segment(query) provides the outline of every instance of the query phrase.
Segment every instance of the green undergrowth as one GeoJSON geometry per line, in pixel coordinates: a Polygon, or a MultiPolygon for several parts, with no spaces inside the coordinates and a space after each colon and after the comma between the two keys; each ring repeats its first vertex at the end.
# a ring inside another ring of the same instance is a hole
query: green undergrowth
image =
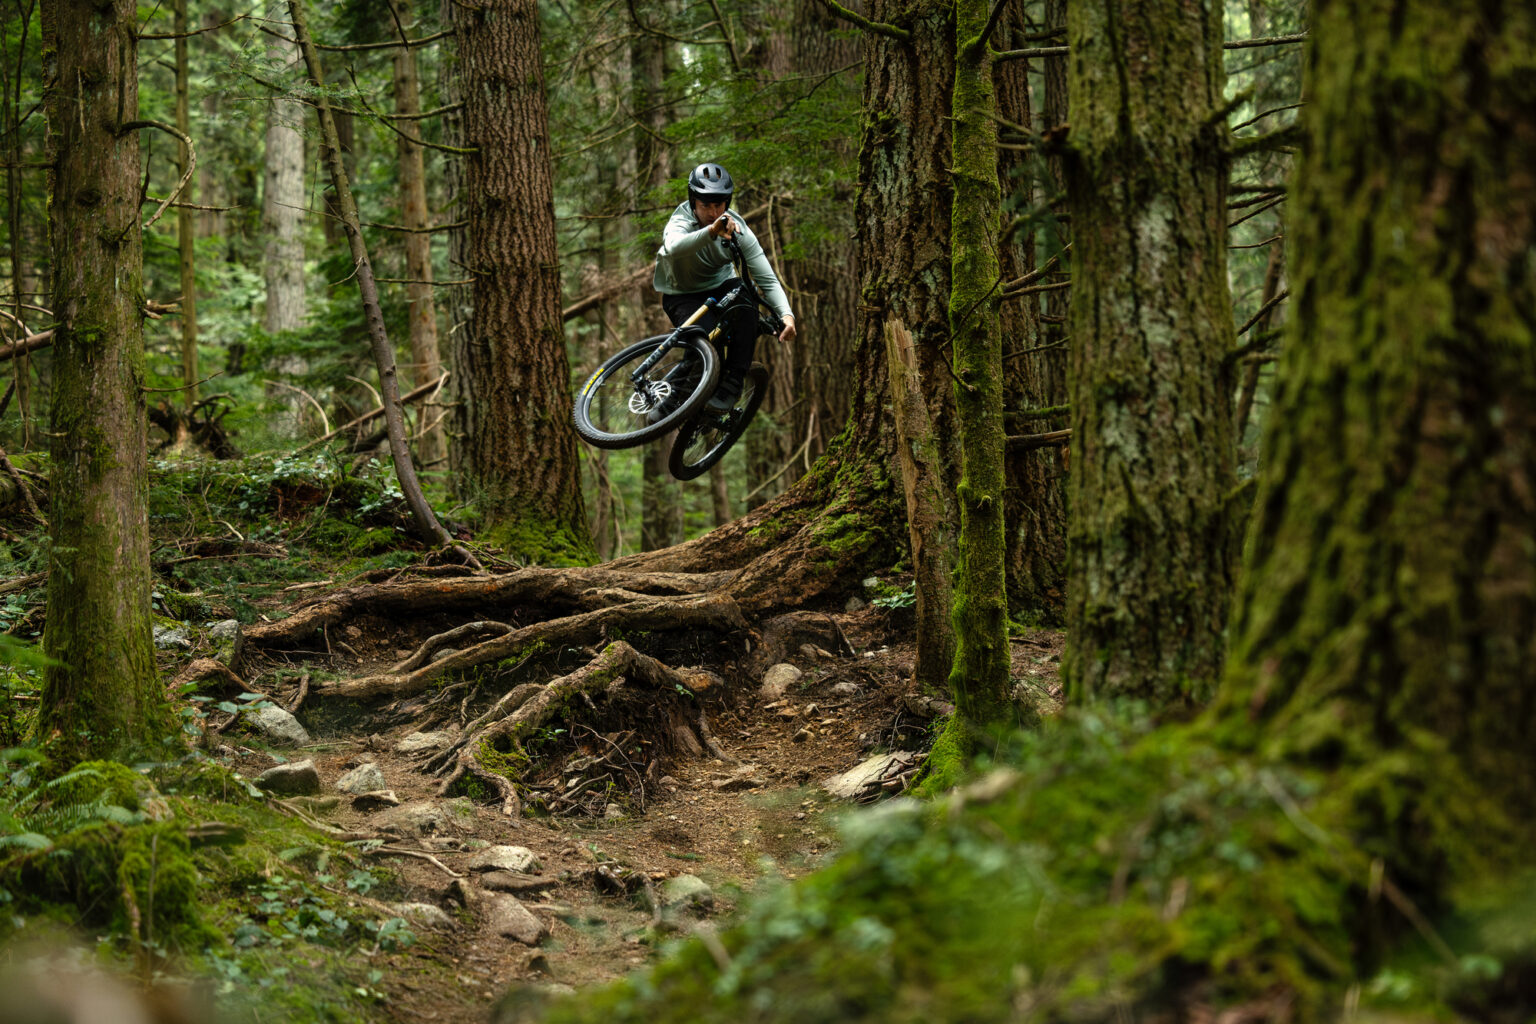
{"type": "Polygon", "coordinates": [[[243,779],[227,768],[196,755],[171,763],[136,767],[95,761],[59,774],[33,749],[5,750],[0,799],[0,949],[66,945],[89,949],[95,959],[128,975],[200,979],[215,991],[221,1019],[250,1019],[254,1008],[262,1021],[358,1021],[376,1018],[393,957],[416,940],[410,927],[379,901],[399,896],[390,875],[368,859],[363,845],[341,843],[274,809],[243,779]]]}
{"type": "Polygon", "coordinates": [[[1486,891],[1453,904],[1426,906],[1423,937],[1386,894],[1378,860],[1349,826],[1393,774],[1336,777],[1269,764],[1217,747],[1197,725],[1153,729],[1109,716],[1073,714],[1023,738],[992,773],[932,805],[902,799],[847,817],[844,850],[828,868],[800,881],[764,891],[718,942],[681,942],[652,970],[556,1007],[550,1021],[881,1021],[1120,1020],[1274,1001],[1296,1021],[1337,1017],[1347,1003],[1411,1015],[1442,1016],[1480,994],[1489,1000],[1529,963],[1536,941],[1531,922],[1508,911],[1536,900],[1536,878],[1484,873],[1486,891]]]}

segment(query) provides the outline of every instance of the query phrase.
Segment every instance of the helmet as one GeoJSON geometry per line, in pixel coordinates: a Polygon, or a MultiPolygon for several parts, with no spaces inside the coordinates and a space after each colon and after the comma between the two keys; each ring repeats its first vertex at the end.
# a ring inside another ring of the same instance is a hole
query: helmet
{"type": "Polygon", "coordinates": [[[723,198],[726,202],[728,208],[734,189],[734,183],[729,173],[720,165],[713,163],[704,163],[697,166],[690,174],[688,180],[688,193],[690,204],[705,199],[717,201],[723,198]]]}

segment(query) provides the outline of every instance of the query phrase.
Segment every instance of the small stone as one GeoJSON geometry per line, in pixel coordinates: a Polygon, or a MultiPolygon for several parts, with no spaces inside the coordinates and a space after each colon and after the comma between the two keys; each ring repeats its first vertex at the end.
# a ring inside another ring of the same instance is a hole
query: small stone
{"type": "Polygon", "coordinates": [[[430,654],[429,661],[434,663],[455,654],[459,653],[459,649],[452,647],[444,647],[430,654]]]}
{"type": "Polygon", "coordinates": [[[855,682],[844,680],[833,685],[831,691],[834,695],[843,696],[854,696],[861,692],[859,687],[855,682]]]}
{"type": "Polygon", "coordinates": [[[192,641],[188,632],[185,628],[159,625],[153,628],[153,638],[156,648],[164,650],[190,650],[192,646],[192,641]]]}
{"type": "Polygon", "coordinates": [[[387,784],[382,772],[374,762],[361,765],[347,772],[336,781],[335,787],[338,791],[351,794],[361,794],[387,790],[387,784]]]}
{"type": "Polygon", "coordinates": [[[532,851],[524,847],[502,845],[490,847],[476,854],[466,866],[472,871],[502,871],[527,873],[539,868],[539,861],[532,851]]]}
{"type": "Polygon", "coordinates": [[[675,910],[689,910],[702,916],[714,907],[714,894],[709,885],[696,876],[689,874],[682,874],[668,880],[662,886],[660,896],[663,908],[675,910]]]}
{"type": "Polygon", "coordinates": [[[861,584],[864,590],[871,591],[879,589],[882,585],[880,580],[876,577],[871,576],[862,580],[861,584]]]}
{"type": "Polygon", "coordinates": [[[373,818],[373,824],[380,829],[416,835],[429,835],[446,831],[449,826],[448,816],[440,806],[432,801],[417,801],[382,812],[373,818]]]}
{"type": "Polygon", "coordinates": [[[310,743],[312,739],[304,728],[291,713],[273,705],[269,705],[258,710],[245,714],[245,721],[271,740],[284,744],[298,746],[310,743]]]}
{"type": "Polygon", "coordinates": [[[802,728],[793,735],[792,742],[801,743],[806,741],[811,738],[814,734],[809,728],[802,728]]]}
{"type": "Polygon", "coordinates": [[[381,790],[356,794],[353,798],[351,806],[360,811],[371,811],[400,806],[400,800],[392,790],[381,790]]]}
{"type": "Polygon", "coordinates": [[[397,742],[394,748],[397,753],[408,754],[441,750],[449,746],[453,741],[453,737],[450,733],[442,731],[435,731],[426,733],[414,732],[407,735],[397,742]]]}
{"type": "Polygon", "coordinates": [[[808,659],[816,659],[822,653],[819,648],[812,644],[808,643],[800,645],[799,651],[802,656],[808,659]]]}
{"type": "Polygon", "coordinates": [[[856,595],[848,598],[845,604],[845,613],[856,613],[868,608],[868,602],[856,595]]]}
{"type": "Polygon", "coordinates": [[[397,903],[390,906],[392,911],[412,924],[445,930],[453,928],[454,923],[451,917],[444,911],[435,905],[423,903],[397,903]]]}
{"type": "Polygon", "coordinates": [[[673,787],[679,786],[681,784],[675,778],[669,775],[664,775],[658,780],[661,784],[673,787]]]}
{"type": "Polygon", "coordinates": [[[489,871],[479,876],[478,880],[482,888],[519,895],[534,894],[557,888],[559,880],[510,871],[489,871]]]}
{"type": "Polygon", "coordinates": [[[217,643],[227,643],[235,641],[240,637],[242,630],[238,619],[226,619],[212,625],[209,634],[210,638],[217,643]]]}
{"type": "Polygon", "coordinates": [[[605,819],[612,820],[621,819],[625,817],[624,809],[619,804],[613,803],[606,804],[604,815],[605,819]]]}
{"type": "Polygon", "coordinates": [[[770,667],[763,676],[759,694],[767,700],[775,700],[783,697],[788,688],[798,682],[803,676],[801,670],[788,663],[779,663],[770,667]]]}
{"type": "Polygon", "coordinates": [[[512,896],[500,894],[487,899],[487,909],[491,930],[496,934],[533,947],[548,934],[548,927],[512,896]]]}
{"type": "Polygon", "coordinates": [[[318,793],[320,786],[319,774],[312,760],[306,759],[302,761],[279,765],[265,771],[255,779],[255,785],[271,793],[282,795],[305,795],[318,793]]]}

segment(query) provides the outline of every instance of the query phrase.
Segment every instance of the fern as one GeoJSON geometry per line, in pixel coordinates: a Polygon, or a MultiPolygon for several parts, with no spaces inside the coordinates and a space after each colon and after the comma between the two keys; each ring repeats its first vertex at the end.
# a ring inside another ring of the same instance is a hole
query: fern
{"type": "Polygon", "coordinates": [[[45,798],[51,792],[85,778],[101,778],[101,773],[84,767],[34,786],[27,785],[28,777],[21,771],[11,774],[9,785],[0,788],[0,849],[10,848],[25,851],[47,850],[53,848],[55,838],[85,825],[100,822],[130,825],[146,820],[146,815],[109,803],[101,799],[60,804],[48,803],[45,798]],[[11,795],[11,790],[22,790],[16,796],[11,795]]]}

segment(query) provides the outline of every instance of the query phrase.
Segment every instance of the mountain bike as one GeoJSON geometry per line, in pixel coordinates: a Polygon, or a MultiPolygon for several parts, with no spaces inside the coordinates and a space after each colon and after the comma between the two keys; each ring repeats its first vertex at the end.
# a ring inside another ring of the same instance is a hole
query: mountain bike
{"type": "Polygon", "coordinates": [[[669,470],[679,479],[693,479],[718,462],[745,430],[762,402],[768,377],[766,368],[754,362],[744,379],[740,393],[726,410],[707,407],[721,377],[721,360],[716,346],[729,341],[729,312],[745,304],[756,312],[758,333],[780,334],[784,324],[774,312],[762,312],[761,299],[734,238],[724,239],[739,271],[740,283],[723,296],[709,299],[671,333],[641,340],[613,355],[588,377],[576,395],[573,414],[578,435],[597,448],[618,449],[638,445],[679,430],[669,457],[669,470]],[[707,332],[697,324],[712,311],[719,313],[716,325],[707,332]]]}

